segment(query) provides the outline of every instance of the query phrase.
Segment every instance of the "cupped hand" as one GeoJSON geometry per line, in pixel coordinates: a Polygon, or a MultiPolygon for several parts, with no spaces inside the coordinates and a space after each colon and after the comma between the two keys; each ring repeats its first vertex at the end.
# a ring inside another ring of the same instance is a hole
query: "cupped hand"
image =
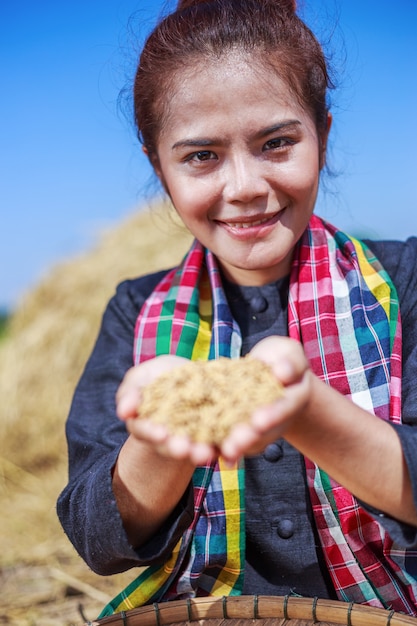
{"type": "Polygon", "coordinates": [[[188,437],[170,433],[168,428],[164,425],[155,423],[148,419],[139,419],[142,389],[163,373],[183,365],[188,359],[174,355],[162,355],[131,368],[126,374],[116,394],[116,411],[119,418],[126,423],[126,427],[131,436],[153,448],[159,455],[169,458],[180,460],[188,460],[195,466],[207,463],[218,455],[218,450],[210,445],[191,441],[188,437]]]}
{"type": "Polygon", "coordinates": [[[290,429],[299,427],[303,412],[306,408],[310,397],[312,374],[301,344],[287,337],[271,336],[259,342],[251,351],[251,355],[269,364],[277,378],[284,385],[284,393],[277,401],[272,404],[259,408],[248,423],[241,423],[234,426],[220,448],[220,452],[224,458],[232,462],[243,456],[250,456],[262,452],[268,444],[283,436],[290,429]]]}
{"type": "Polygon", "coordinates": [[[284,337],[273,336],[260,341],[251,351],[251,355],[269,364],[277,378],[285,386],[284,395],[274,403],[260,408],[253,415],[250,422],[236,424],[219,448],[209,444],[191,441],[188,437],[170,433],[167,426],[144,419],[137,419],[140,410],[141,390],[164,372],[182,365],[188,360],[174,355],[162,355],[130,369],[125,376],[117,392],[116,401],[117,414],[121,420],[125,421],[128,432],[136,439],[152,447],[160,455],[175,460],[187,460],[195,466],[205,464],[220,455],[232,463],[236,462],[241,456],[258,454],[269,444],[285,434],[289,428],[298,427],[297,423],[308,402],[312,375],[301,345],[294,340],[284,337]]]}
{"type": "Polygon", "coordinates": [[[142,395],[142,389],[153,381],[163,373],[181,365],[189,360],[175,355],[162,355],[130,368],[125,375],[118,389],[116,396],[116,411],[118,416],[122,421],[126,421],[130,419],[138,416],[138,409],[142,395]]]}

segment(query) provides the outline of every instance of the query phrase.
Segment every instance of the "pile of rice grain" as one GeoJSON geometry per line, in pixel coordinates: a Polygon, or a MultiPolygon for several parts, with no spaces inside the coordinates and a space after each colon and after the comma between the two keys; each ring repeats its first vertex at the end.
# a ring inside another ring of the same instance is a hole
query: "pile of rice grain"
{"type": "Polygon", "coordinates": [[[174,434],[185,435],[194,441],[207,443],[219,446],[229,433],[233,426],[239,422],[248,422],[252,414],[258,407],[272,403],[283,395],[283,388],[273,373],[269,365],[248,355],[238,359],[221,358],[209,361],[191,361],[171,370],[165,372],[142,390],[142,401],[139,407],[139,416],[164,425],[174,434]]]}

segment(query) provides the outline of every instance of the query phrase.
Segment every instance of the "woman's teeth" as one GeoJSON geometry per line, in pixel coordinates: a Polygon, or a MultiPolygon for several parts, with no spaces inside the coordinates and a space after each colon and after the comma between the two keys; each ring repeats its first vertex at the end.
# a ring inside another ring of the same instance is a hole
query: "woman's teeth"
{"type": "Polygon", "coordinates": [[[269,217],[259,220],[251,222],[244,223],[238,222],[237,223],[233,222],[226,222],[226,223],[229,227],[246,229],[260,225],[270,220],[270,215],[269,217]]]}

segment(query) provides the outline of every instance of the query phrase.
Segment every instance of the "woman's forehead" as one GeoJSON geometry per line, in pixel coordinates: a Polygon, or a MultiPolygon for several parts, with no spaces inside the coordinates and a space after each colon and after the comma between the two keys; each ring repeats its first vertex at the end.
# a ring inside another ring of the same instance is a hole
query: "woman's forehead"
{"type": "Polygon", "coordinates": [[[223,95],[228,95],[231,90],[238,90],[241,97],[253,98],[257,92],[261,94],[269,92],[272,99],[292,104],[299,103],[285,75],[269,63],[261,63],[257,56],[252,57],[231,51],[229,53],[217,58],[198,59],[183,66],[171,75],[168,88],[165,93],[165,101],[172,104],[172,99],[179,99],[184,102],[202,98],[210,99],[215,94],[220,100],[223,95]]]}
{"type": "Polygon", "coordinates": [[[198,114],[212,113],[213,109],[226,115],[235,115],[240,116],[244,113],[248,114],[247,103],[253,108],[254,115],[258,109],[269,107],[292,110],[307,113],[303,108],[284,78],[277,73],[269,64],[261,68],[256,64],[251,64],[247,59],[229,56],[222,61],[215,59],[204,64],[200,62],[185,72],[179,70],[176,74],[171,77],[170,88],[165,95],[165,105],[161,102],[163,109],[163,117],[171,122],[176,119],[182,118],[186,121],[198,114]]]}
{"type": "Polygon", "coordinates": [[[181,79],[171,93],[162,120],[158,142],[166,140],[170,146],[196,141],[250,141],[265,136],[267,129],[278,128],[291,123],[294,127],[301,124],[307,131],[315,134],[315,124],[309,111],[305,111],[289,90],[286,84],[275,75],[273,80],[267,76],[260,75],[253,67],[239,65],[232,73],[229,67],[221,67],[207,66],[200,71],[181,79]]]}

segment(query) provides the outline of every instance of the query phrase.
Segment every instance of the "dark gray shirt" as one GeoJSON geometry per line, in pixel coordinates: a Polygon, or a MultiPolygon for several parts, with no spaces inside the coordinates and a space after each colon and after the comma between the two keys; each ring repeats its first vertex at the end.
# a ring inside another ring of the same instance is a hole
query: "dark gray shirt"
{"type": "MultiPolygon", "coordinates": [[[[246,534],[246,557],[244,587],[244,594],[284,595],[291,591],[307,596],[336,597],[329,579],[316,531],[306,483],[303,457],[284,439],[268,446],[263,454],[245,459],[245,499],[247,523],[246,534]]],[[[288,277],[276,283],[260,287],[243,287],[223,281],[232,313],[241,330],[243,339],[242,355],[246,354],[264,337],[272,335],[287,335],[288,277]]]]}
{"type": "MultiPolygon", "coordinates": [[[[67,424],[69,455],[69,481],[58,501],[58,514],[64,528],[77,550],[94,571],[107,575],[138,566],[163,562],[190,521],[192,513],[192,494],[190,489],[184,496],[174,512],[155,536],[138,551],[129,545],[111,487],[111,471],[127,435],[124,426],[115,415],[115,393],[124,374],[132,364],[132,348],[135,322],[142,304],[165,272],[122,283],[106,309],[97,342],[76,390],[67,424]]],[[[267,447],[264,454],[246,460],[247,556],[244,593],[256,593],[284,595],[292,590],[303,595],[325,597],[334,596],[318,544],[305,482],[303,458],[284,440],[267,447]]],[[[417,255],[417,238],[412,238],[405,242],[371,242],[371,247],[391,276],[398,290],[403,322],[403,426],[395,427],[401,438],[417,504],[417,459],[414,452],[417,447],[417,255]]],[[[244,288],[224,283],[233,314],[241,328],[244,354],[265,335],[286,334],[287,286],[284,280],[261,288],[244,288]]],[[[417,530],[396,520],[372,511],[396,541],[404,547],[417,546],[417,530]]]]}

